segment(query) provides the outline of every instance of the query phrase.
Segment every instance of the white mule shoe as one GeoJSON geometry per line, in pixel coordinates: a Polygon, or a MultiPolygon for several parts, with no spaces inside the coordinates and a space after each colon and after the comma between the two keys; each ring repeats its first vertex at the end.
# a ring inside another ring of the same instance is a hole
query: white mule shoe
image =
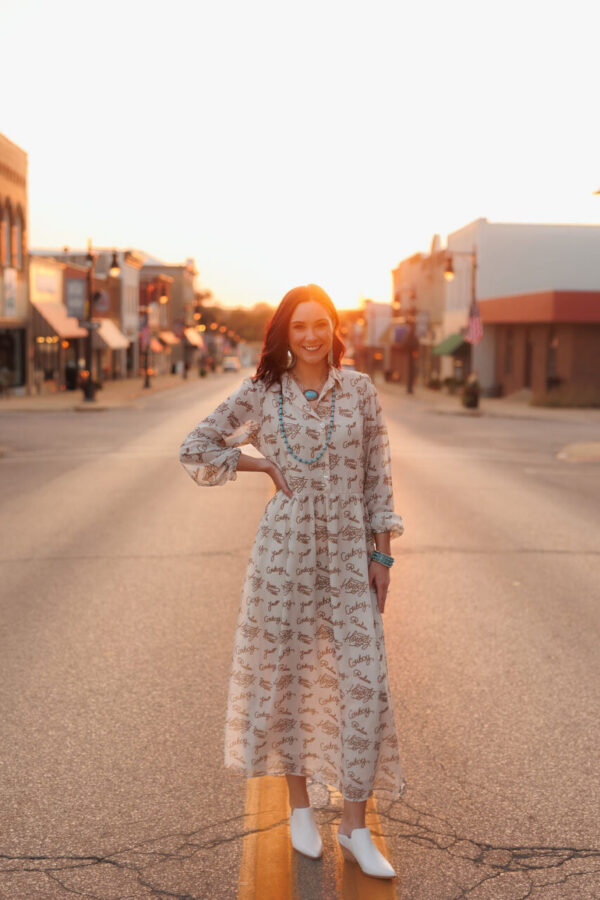
{"type": "Polygon", "coordinates": [[[292,810],[289,821],[292,845],[297,851],[311,858],[320,858],[322,854],[322,839],[315,821],[312,806],[304,808],[296,808],[292,810]]]}
{"type": "Polygon", "coordinates": [[[343,855],[346,860],[357,862],[364,874],[371,876],[383,878],[391,878],[395,876],[395,871],[389,862],[373,843],[369,828],[353,828],[350,837],[338,832],[338,840],[343,855]]]}

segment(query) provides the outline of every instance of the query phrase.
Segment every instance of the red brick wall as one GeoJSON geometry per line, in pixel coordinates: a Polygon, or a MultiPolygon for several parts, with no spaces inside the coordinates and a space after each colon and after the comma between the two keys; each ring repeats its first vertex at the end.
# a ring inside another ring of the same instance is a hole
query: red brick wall
{"type": "Polygon", "coordinates": [[[548,350],[549,328],[548,324],[538,324],[531,327],[530,333],[532,345],[531,376],[531,388],[534,393],[544,392],[546,389],[546,379],[548,350]]]}
{"type": "Polygon", "coordinates": [[[588,324],[574,327],[573,345],[572,382],[582,385],[591,385],[600,389],[600,324],[588,324]]]}
{"type": "MultiPolygon", "coordinates": [[[[600,325],[554,323],[552,336],[558,339],[555,356],[555,375],[563,382],[600,386],[600,325]]],[[[503,387],[503,394],[507,395],[524,387],[526,379],[526,325],[517,324],[512,326],[498,325],[496,329],[496,379],[503,387]],[[513,330],[513,358],[511,372],[506,370],[509,327],[513,330]]],[[[531,380],[529,385],[534,393],[543,392],[547,389],[547,382],[551,333],[551,325],[545,323],[528,325],[531,345],[531,380]]]]}

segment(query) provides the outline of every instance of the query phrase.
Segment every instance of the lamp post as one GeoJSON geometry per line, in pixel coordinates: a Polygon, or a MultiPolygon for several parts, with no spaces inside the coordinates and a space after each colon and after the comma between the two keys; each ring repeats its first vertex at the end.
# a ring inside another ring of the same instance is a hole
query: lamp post
{"type": "Polygon", "coordinates": [[[187,322],[187,315],[184,324],[183,347],[183,378],[186,379],[188,378],[188,369],[189,361],[188,363],[189,356],[188,349],[189,339],[185,333],[185,331],[189,326],[187,322]]]}
{"type": "MultiPolygon", "coordinates": [[[[85,402],[94,402],[96,393],[92,370],[93,362],[93,333],[100,325],[92,321],[94,305],[98,292],[94,292],[94,271],[97,255],[92,249],[92,241],[88,238],[88,251],[86,259],[88,263],[87,280],[87,316],[85,320],[79,322],[80,326],[87,330],[86,343],[86,364],[87,376],[83,386],[84,398],[85,402]]],[[[120,270],[116,252],[113,251],[110,272],[111,277],[118,277],[120,270]]]]}
{"type": "Polygon", "coordinates": [[[145,301],[139,305],[139,337],[140,349],[143,355],[144,379],[143,388],[151,388],[150,375],[152,371],[150,367],[150,352],[153,340],[156,336],[156,331],[166,324],[164,309],[169,300],[168,293],[162,276],[157,276],[143,286],[143,294],[145,301]]]}
{"type": "Polygon", "coordinates": [[[401,345],[401,351],[407,356],[406,379],[406,393],[413,394],[415,373],[414,360],[414,352],[418,350],[419,344],[416,334],[416,324],[417,310],[416,303],[417,297],[415,289],[404,285],[396,290],[392,302],[393,314],[400,314],[401,321],[407,326],[401,345]],[[402,291],[407,291],[407,311],[403,313],[402,291]]]}
{"type": "MultiPolygon", "coordinates": [[[[471,262],[471,278],[470,301],[470,310],[473,309],[476,301],[476,276],[478,264],[476,248],[470,251],[466,251],[454,250],[448,251],[444,273],[444,277],[447,282],[453,282],[455,275],[452,260],[454,256],[466,256],[470,258],[471,262]]],[[[469,372],[471,368],[471,361],[469,357],[469,372]]]]}
{"type": "Polygon", "coordinates": [[[151,331],[149,321],[149,303],[139,307],[140,321],[140,347],[143,353],[144,377],[144,381],[143,388],[151,388],[149,365],[149,354],[151,335],[151,331]]]}
{"type": "Polygon", "coordinates": [[[454,280],[455,274],[452,262],[453,256],[466,256],[470,257],[472,262],[471,273],[472,277],[471,282],[471,300],[475,299],[476,291],[476,283],[477,255],[475,247],[472,251],[462,251],[456,250],[448,251],[444,273],[444,277],[446,281],[451,282],[454,280]]]}
{"type": "Polygon", "coordinates": [[[413,394],[414,370],[414,353],[418,346],[418,342],[416,338],[416,295],[413,289],[410,294],[411,305],[407,313],[408,334],[407,338],[408,344],[408,362],[407,385],[407,394],[413,394]]]}

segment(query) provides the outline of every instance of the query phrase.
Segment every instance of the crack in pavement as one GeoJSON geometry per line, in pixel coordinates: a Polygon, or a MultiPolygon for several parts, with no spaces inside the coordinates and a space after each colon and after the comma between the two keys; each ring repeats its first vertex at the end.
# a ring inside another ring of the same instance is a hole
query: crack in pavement
{"type": "MultiPolygon", "coordinates": [[[[503,892],[505,883],[519,880],[514,876],[522,876],[524,894],[510,893],[511,900],[524,900],[535,895],[542,896],[544,889],[565,883],[567,879],[591,875],[600,876],[600,847],[547,846],[543,845],[520,845],[512,846],[487,842],[457,835],[444,817],[419,810],[401,800],[390,802],[388,809],[378,808],[380,820],[394,823],[395,827],[389,838],[405,840],[422,848],[441,852],[473,865],[477,877],[473,883],[465,885],[459,892],[449,896],[447,900],[460,900],[492,881],[498,880],[497,888],[503,892]],[[590,859],[598,861],[597,868],[577,868],[590,859]],[[413,818],[396,814],[396,809],[408,810],[413,813],[413,818]],[[548,879],[548,873],[560,869],[560,877],[548,879]],[[576,871],[563,871],[569,867],[576,871]],[[547,880],[541,881],[542,874],[547,880]],[[403,829],[398,832],[398,825],[403,829]]],[[[589,896],[600,897],[600,877],[597,886],[599,892],[589,896]]],[[[494,893],[494,897],[509,896],[502,893],[494,893]]]]}
{"type": "MultiPolygon", "coordinates": [[[[448,820],[442,816],[422,811],[403,799],[378,803],[378,815],[387,839],[397,845],[403,843],[459,861],[463,866],[460,877],[452,873],[455,887],[443,897],[436,894],[436,900],[455,900],[504,897],[519,900],[553,894],[571,879],[596,876],[590,897],[600,897],[600,848],[590,847],[527,845],[510,846],[472,839],[456,833],[448,820]],[[490,883],[494,883],[493,894],[487,893],[490,883]],[[590,859],[598,864],[590,868],[590,859]],[[464,871],[464,863],[471,867],[464,871]]],[[[159,900],[203,900],[207,895],[169,889],[164,884],[164,879],[173,873],[160,868],[170,863],[180,863],[253,834],[271,831],[287,823],[287,816],[263,828],[244,828],[240,826],[249,814],[245,813],[186,832],[173,832],[132,843],[106,854],[14,855],[0,853],[0,879],[5,875],[36,873],[48,879],[65,895],[73,894],[88,900],[138,900],[143,897],[159,900]],[[114,876],[105,891],[100,885],[104,879],[98,873],[102,869],[114,876]],[[67,879],[67,872],[73,875],[72,883],[67,879]]],[[[342,811],[330,798],[321,805],[315,805],[322,825],[334,823],[342,811]]]]}
{"type": "Polygon", "coordinates": [[[205,895],[178,892],[156,885],[157,877],[152,882],[144,872],[149,867],[155,868],[158,862],[186,861],[199,853],[209,851],[228,843],[242,839],[249,835],[273,830],[288,822],[287,816],[263,828],[236,830],[232,833],[198,840],[204,832],[227,825],[245,818],[249,815],[245,813],[219,822],[209,824],[190,832],[173,832],[154,838],[150,838],[103,855],[96,854],[76,855],[62,854],[54,856],[37,854],[15,855],[0,853],[0,881],[3,875],[11,874],[38,873],[53,881],[62,891],[84,897],[88,900],[132,900],[144,896],[166,900],[171,897],[177,900],[205,900],[205,895]],[[110,890],[110,895],[90,892],[93,888],[81,890],[59,878],[56,872],[81,872],[86,869],[97,871],[98,866],[109,866],[128,875],[134,875],[139,886],[145,890],[143,895],[138,892],[115,895],[113,885],[110,890]],[[172,849],[161,849],[160,844],[173,839],[177,841],[172,849]],[[120,858],[129,855],[144,857],[142,863],[120,858]],[[157,849],[147,849],[148,844],[158,844],[157,849]]]}

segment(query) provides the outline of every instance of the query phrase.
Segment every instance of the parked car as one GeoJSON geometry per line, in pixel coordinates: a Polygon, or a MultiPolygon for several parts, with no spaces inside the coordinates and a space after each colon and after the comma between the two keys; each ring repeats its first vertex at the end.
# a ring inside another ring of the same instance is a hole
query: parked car
{"type": "Polygon", "coordinates": [[[223,371],[239,371],[241,368],[241,364],[239,358],[236,356],[225,356],[223,360],[223,371]]]}

